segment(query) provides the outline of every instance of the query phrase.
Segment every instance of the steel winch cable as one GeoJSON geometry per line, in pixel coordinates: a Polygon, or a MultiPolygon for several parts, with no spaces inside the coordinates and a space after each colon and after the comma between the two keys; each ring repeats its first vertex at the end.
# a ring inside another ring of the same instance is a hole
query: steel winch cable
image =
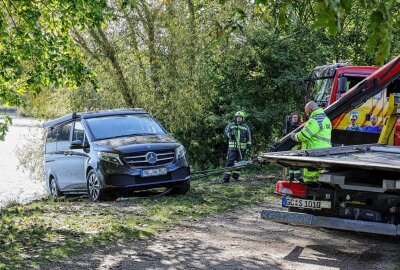
{"type": "MultiPolygon", "coordinates": [[[[199,171],[191,173],[191,180],[194,180],[209,177],[209,176],[222,174],[229,171],[234,171],[239,170],[250,167],[256,165],[251,161],[240,161],[242,162],[238,162],[235,166],[229,167],[224,167],[220,168],[201,171],[199,171]]],[[[169,188],[162,192],[158,193],[154,195],[144,196],[119,197],[116,201],[120,202],[129,200],[146,199],[154,198],[162,196],[168,194],[172,189],[173,188],[169,188]]]]}
{"type": "Polygon", "coordinates": [[[229,171],[234,171],[246,168],[252,166],[254,166],[254,163],[251,161],[241,161],[243,162],[238,162],[235,166],[229,167],[225,167],[214,169],[207,170],[203,171],[199,171],[191,173],[191,180],[199,179],[209,177],[209,176],[222,174],[229,171]]]}
{"type": "Polygon", "coordinates": [[[173,188],[168,188],[164,191],[153,195],[143,196],[138,196],[124,197],[120,197],[115,200],[118,202],[126,201],[130,200],[147,199],[155,198],[163,196],[169,193],[172,189],[173,188]]]}

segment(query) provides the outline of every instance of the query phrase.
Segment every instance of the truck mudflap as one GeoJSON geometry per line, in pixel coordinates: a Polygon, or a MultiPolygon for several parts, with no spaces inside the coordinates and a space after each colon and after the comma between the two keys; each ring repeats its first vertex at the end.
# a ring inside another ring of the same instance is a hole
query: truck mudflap
{"type": "Polygon", "coordinates": [[[400,225],[396,225],[383,223],[372,222],[357,220],[346,219],[330,217],[321,216],[317,216],[310,214],[290,212],[273,210],[262,210],[261,214],[261,218],[264,219],[277,222],[304,225],[315,227],[327,228],[350,231],[360,232],[384,235],[395,236],[400,236],[400,225]]]}

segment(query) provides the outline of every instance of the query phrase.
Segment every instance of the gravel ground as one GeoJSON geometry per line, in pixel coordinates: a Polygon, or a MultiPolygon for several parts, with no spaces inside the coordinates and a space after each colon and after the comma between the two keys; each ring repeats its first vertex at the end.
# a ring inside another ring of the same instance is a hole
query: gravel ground
{"type": "Polygon", "coordinates": [[[148,240],[139,240],[122,242],[108,248],[94,249],[86,254],[79,255],[57,262],[42,265],[39,269],[171,269],[361,269],[400,269],[400,241],[394,238],[347,232],[281,224],[263,220],[259,217],[261,210],[267,208],[277,208],[278,201],[271,201],[265,205],[241,209],[228,213],[182,223],[179,227],[163,232],[148,240]]]}

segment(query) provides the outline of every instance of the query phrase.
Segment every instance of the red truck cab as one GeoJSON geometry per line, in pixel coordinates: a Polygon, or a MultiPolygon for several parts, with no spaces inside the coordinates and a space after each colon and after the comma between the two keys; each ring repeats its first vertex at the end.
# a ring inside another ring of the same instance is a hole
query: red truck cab
{"type": "MultiPolygon", "coordinates": [[[[376,66],[349,66],[344,63],[337,63],[316,67],[305,80],[306,84],[305,104],[312,100],[316,102],[320,106],[324,108],[334,103],[355,86],[378,69],[376,66]]],[[[369,99],[361,106],[336,118],[332,123],[335,135],[336,135],[338,130],[345,130],[350,124],[350,115],[355,113],[358,117],[358,125],[361,127],[369,124],[370,116],[374,114],[378,115],[379,123],[382,126],[386,118],[387,102],[386,90],[383,90],[382,92],[369,99]]],[[[394,145],[400,145],[400,119],[397,123],[392,140],[394,145]]],[[[364,140],[359,143],[366,143],[364,140]]]]}

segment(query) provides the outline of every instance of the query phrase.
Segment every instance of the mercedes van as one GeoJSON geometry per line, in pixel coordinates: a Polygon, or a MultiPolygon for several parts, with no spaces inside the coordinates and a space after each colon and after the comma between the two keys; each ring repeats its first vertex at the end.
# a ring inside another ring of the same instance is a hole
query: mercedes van
{"type": "Polygon", "coordinates": [[[46,183],[51,196],[55,198],[65,194],[78,194],[87,193],[91,201],[101,200],[108,191],[119,189],[129,189],[136,190],[160,187],[171,188],[170,194],[186,194],[190,188],[190,170],[185,148],[152,117],[145,111],[141,109],[130,109],[128,110],[114,110],[78,113],[73,113],[45,123],[43,127],[47,129],[47,133],[44,158],[46,183]]]}

